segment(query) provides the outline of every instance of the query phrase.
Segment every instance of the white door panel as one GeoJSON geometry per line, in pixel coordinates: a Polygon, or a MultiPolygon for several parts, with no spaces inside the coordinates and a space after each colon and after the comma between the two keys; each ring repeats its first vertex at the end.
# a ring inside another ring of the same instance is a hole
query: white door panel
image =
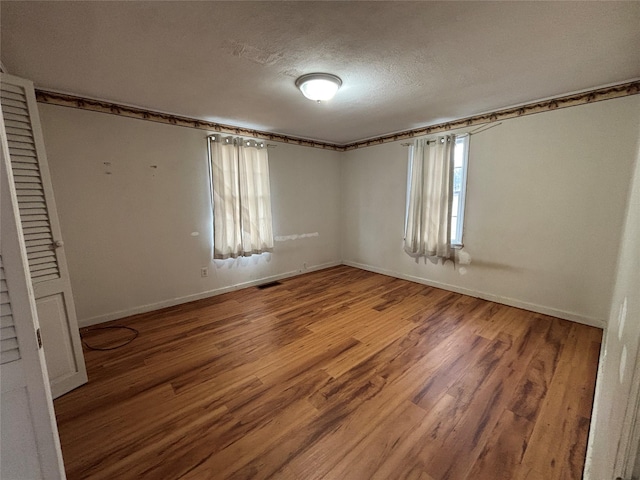
{"type": "Polygon", "coordinates": [[[12,479],[44,479],[37,455],[25,455],[26,452],[37,452],[37,441],[29,407],[29,394],[27,388],[25,386],[2,393],[2,415],[0,419],[0,427],[3,435],[13,440],[2,444],[2,456],[13,459],[4,463],[1,473],[3,478],[12,479]]]}
{"type": "Polygon", "coordinates": [[[79,370],[73,354],[73,347],[70,335],[71,328],[68,324],[69,317],[65,303],[64,297],[60,292],[52,295],[37,298],[36,303],[38,318],[47,318],[47,323],[41,323],[41,329],[48,374],[52,382],[52,390],[55,390],[54,385],[71,377],[79,370]]]}

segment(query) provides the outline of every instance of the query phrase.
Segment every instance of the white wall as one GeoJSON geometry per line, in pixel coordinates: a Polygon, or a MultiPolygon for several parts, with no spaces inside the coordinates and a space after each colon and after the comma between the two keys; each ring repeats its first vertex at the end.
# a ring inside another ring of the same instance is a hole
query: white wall
{"type": "Polygon", "coordinates": [[[498,126],[471,138],[464,238],[465,250],[471,257],[471,263],[455,269],[449,264],[418,263],[403,252],[402,245],[406,196],[407,148],[397,142],[346,152],[342,164],[342,256],[345,263],[466,293],[598,326],[604,326],[608,317],[629,184],[634,159],[640,113],[640,96],[633,96],[508,120],[498,126]]]}
{"type": "Polygon", "coordinates": [[[205,296],[270,278],[298,273],[306,262],[308,270],[342,262],[598,326],[605,326],[609,311],[629,183],[638,135],[640,96],[633,96],[504,121],[501,125],[472,137],[468,186],[464,251],[472,257],[470,265],[446,266],[414,261],[402,251],[406,187],[407,149],[398,142],[341,153],[284,144],[270,150],[274,235],[281,236],[318,232],[318,236],[277,242],[274,255],[218,264],[210,262],[211,217],[204,131],[49,105],[39,105],[80,325],[86,325],[205,296]],[[200,278],[200,267],[209,266],[209,278],[200,278]]]}
{"type": "MultiPolygon", "coordinates": [[[[640,379],[640,370],[637,366],[640,335],[640,146],[636,144],[637,158],[632,190],[629,199],[625,228],[621,242],[621,248],[607,331],[606,331],[596,389],[593,418],[585,469],[585,478],[594,480],[614,478],[618,476],[631,479],[631,470],[623,471],[624,462],[618,462],[617,468],[614,467],[618,451],[625,452],[630,433],[640,379]]],[[[632,462],[636,452],[630,451],[632,462]]],[[[637,130],[640,125],[636,123],[637,130]]]]}
{"type": "Polygon", "coordinates": [[[211,262],[211,215],[205,131],[167,125],[57,106],[38,104],[80,325],[86,325],[209,295],[250,282],[297,273],[306,264],[308,269],[340,263],[339,233],[340,171],[340,153],[284,144],[269,150],[274,236],[310,233],[319,234],[308,238],[276,242],[274,254],[227,262],[211,262]],[[209,278],[201,278],[200,267],[209,267],[209,278]]]}

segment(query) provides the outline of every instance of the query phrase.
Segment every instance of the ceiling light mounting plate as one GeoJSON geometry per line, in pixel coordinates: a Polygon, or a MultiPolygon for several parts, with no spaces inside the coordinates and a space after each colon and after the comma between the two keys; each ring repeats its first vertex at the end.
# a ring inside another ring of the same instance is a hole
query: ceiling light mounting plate
{"type": "Polygon", "coordinates": [[[342,84],[342,80],[338,76],[327,73],[311,73],[300,76],[295,83],[305,97],[318,102],[330,100],[336,93],[342,84]]]}

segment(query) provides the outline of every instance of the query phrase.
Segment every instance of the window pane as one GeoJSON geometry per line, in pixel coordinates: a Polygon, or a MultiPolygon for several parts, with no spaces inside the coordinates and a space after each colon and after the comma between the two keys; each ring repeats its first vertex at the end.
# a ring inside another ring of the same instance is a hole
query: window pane
{"type": "Polygon", "coordinates": [[[452,243],[455,243],[457,235],[457,221],[458,221],[457,217],[452,216],[451,221],[451,239],[452,243]]]}
{"type": "Polygon", "coordinates": [[[451,243],[456,245],[462,243],[462,234],[464,219],[464,210],[466,182],[467,157],[468,147],[468,136],[464,136],[456,139],[454,154],[453,189],[453,193],[451,219],[451,243]]]}
{"type": "Polygon", "coordinates": [[[459,168],[463,166],[464,158],[464,140],[458,139],[455,146],[454,153],[454,167],[459,168]]]}
{"type": "Polygon", "coordinates": [[[454,168],[453,177],[453,192],[456,193],[460,192],[462,187],[462,168],[454,168]]]}

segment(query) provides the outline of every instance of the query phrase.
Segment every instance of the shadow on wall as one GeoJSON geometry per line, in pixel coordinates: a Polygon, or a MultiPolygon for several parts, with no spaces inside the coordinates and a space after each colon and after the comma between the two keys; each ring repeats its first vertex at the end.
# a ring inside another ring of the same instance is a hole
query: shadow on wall
{"type": "MultiPolygon", "coordinates": [[[[473,266],[478,267],[484,267],[482,268],[497,270],[513,272],[522,272],[526,270],[523,268],[516,267],[512,265],[497,262],[493,261],[487,261],[474,259],[473,266]]],[[[461,264],[463,262],[458,262],[461,264]]]]}
{"type": "MultiPolygon", "coordinates": [[[[525,271],[525,269],[506,264],[493,261],[477,260],[473,260],[473,267],[480,267],[485,269],[498,270],[503,272],[520,273],[525,271]]],[[[457,259],[456,269],[459,275],[463,276],[468,273],[467,266],[471,263],[470,260],[466,263],[461,259],[457,259]]]]}
{"type": "MultiPolygon", "coordinates": [[[[525,269],[508,264],[501,263],[494,261],[490,261],[479,259],[472,259],[471,255],[466,250],[457,250],[455,254],[455,267],[460,275],[465,275],[467,272],[467,266],[473,263],[473,267],[481,267],[486,269],[499,270],[505,272],[519,273],[525,271],[525,269]]],[[[414,257],[416,262],[419,263],[421,259],[425,262],[429,261],[433,263],[437,263],[441,260],[435,257],[431,258],[421,257],[414,257]]],[[[444,263],[454,265],[449,259],[444,263]]]]}
{"type": "Polygon", "coordinates": [[[225,269],[230,270],[236,268],[242,268],[260,265],[264,265],[271,262],[272,258],[272,254],[269,251],[261,254],[255,254],[248,257],[244,257],[230,258],[222,260],[218,259],[213,259],[213,263],[217,269],[225,269]]]}

